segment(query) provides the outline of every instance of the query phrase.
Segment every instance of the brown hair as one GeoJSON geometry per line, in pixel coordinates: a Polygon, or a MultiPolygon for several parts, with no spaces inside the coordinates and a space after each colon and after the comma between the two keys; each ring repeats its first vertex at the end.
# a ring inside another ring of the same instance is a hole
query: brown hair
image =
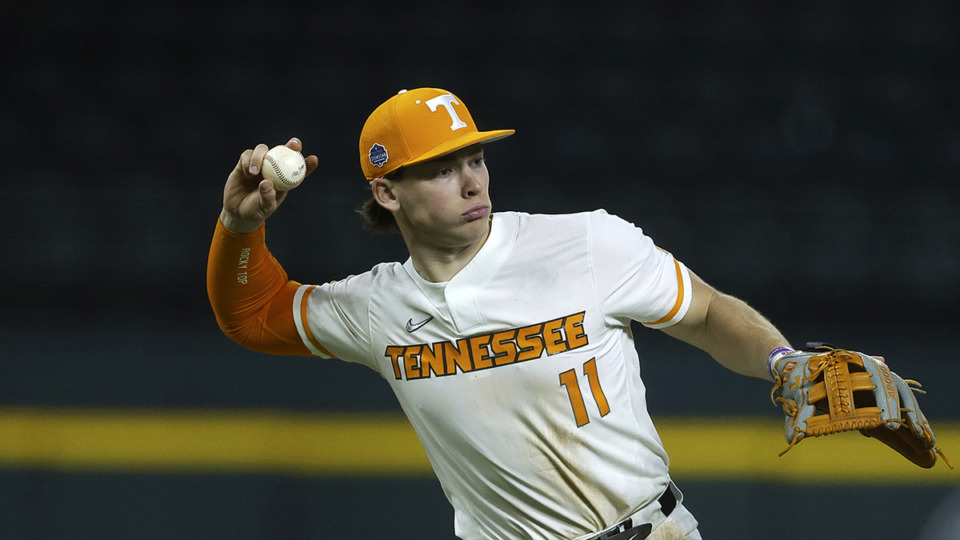
{"type": "MultiPolygon", "coordinates": [[[[363,227],[368,231],[379,234],[396,233],[400,231],[392,212],[384,208],[377,202],[375,198],[369,197],[356,212],[363,218],[363,227]]],[[[385,178],[394,181],[402,180],[403,172],[402,167],[383,176],[385,178]]]]}

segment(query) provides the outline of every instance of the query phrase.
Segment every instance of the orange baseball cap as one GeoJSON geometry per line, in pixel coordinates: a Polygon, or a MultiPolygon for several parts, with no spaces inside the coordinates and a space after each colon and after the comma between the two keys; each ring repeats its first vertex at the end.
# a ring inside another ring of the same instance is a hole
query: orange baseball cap
{"type": "Polygon", "coordinates": [[[421,88],[408,91],[402,90],[374,110],[365,123],[361,133],[359,146],[362,170],[367,180],[383,176],[403,166],[424,162],[480,142],[491,142],[514,134],[515,130],[479,131],[470,113],[460,99],[448,91],[434,88],[421,88]]]}

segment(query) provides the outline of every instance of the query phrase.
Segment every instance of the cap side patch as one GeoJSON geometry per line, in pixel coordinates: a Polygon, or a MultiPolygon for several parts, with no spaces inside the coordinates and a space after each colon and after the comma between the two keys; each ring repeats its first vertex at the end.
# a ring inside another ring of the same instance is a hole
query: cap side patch
{"type": "Polygon", "coordinates": [[[368,152],[370,163],[376,166],[382,168],[384,164],[388,162],[389,158],[388,153],[385,147],[375,142],[368,152]]]}

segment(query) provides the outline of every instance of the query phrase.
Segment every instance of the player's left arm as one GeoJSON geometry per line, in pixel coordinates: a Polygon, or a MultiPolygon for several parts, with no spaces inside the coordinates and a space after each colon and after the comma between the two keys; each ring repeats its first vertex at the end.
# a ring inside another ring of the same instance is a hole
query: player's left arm
{"type": "Polygon", "coordinates": [[[718,291],[691,272],[692,292],[691,303],[685,316],[677,324],[663,329],[666,334],[704,350],[723,366],[740,374],[771,380],[767,367],[767,359],[771,352],[780,347],[790,348],[789,342],[773,324],[757,311],[741,300],[718,291]]]}

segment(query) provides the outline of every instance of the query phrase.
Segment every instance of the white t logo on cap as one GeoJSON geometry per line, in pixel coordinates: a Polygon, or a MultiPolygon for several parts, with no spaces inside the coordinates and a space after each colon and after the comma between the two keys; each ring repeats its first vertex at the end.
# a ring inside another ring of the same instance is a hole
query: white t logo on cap
{"type": "Polygon", "coordinates": [[[464,127],[468,127],[468,125],[460,119],[453,107],[452,103],[460,104],[451,93],[435,97],[424,102],[429,108],[431,112],[436,112],[438,106],[443,106],[446,110],[451,118],[452,122],[450,129],[453,131],[464,127]]]}

